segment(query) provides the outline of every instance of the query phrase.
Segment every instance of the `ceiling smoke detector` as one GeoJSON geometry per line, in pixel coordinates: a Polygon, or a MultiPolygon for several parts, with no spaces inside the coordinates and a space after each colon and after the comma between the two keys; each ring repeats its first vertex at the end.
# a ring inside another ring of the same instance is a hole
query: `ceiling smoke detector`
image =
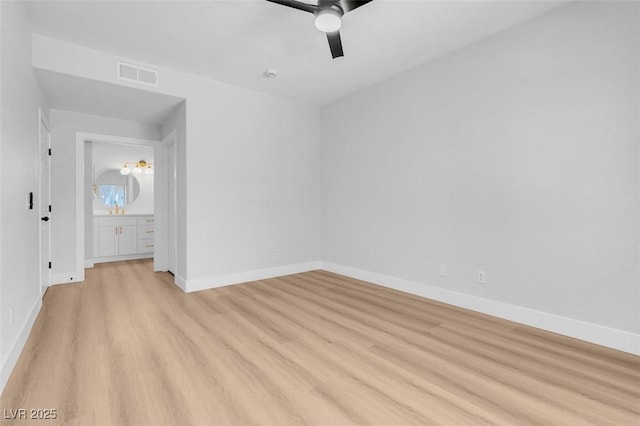
{"type": "Polygon", "coordinates": [[[277,72],[274,70],[269,70],[271,69],[267,70],[263,74],[265,78],[273,78],[277,77],[277,72]]]}

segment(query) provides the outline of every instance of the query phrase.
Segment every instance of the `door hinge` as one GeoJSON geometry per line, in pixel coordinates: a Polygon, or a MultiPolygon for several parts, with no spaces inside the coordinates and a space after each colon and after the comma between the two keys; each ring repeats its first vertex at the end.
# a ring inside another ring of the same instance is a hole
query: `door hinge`
{"type": "Polygon", "coordinates": [[[50,147],[48,150],[48,155],[51,156],[52,154],[52,150],[50,147]]]}
{"type": "Polygon", "coordinates": [[[51,212],[52,212],[52,207],[50,204],[48,207],[48,211],[51,212]]]}
{"type": "Polygon", "coordinates": [[[48,263],[48,268],[51,269],[52,267],[52,263],[50,260],[48,263]]]}

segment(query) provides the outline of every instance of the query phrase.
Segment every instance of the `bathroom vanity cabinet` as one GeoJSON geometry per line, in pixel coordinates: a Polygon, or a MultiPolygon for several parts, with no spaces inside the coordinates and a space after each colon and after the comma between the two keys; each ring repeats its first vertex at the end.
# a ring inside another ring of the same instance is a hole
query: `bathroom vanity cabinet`
{"type": "Polygon", "coordinates": [[[154,245],[154,217],[150,215],[134,215],[114,216],[98,216],[94,218],[94,262],[105,262],[153,257],[154,245]]]}

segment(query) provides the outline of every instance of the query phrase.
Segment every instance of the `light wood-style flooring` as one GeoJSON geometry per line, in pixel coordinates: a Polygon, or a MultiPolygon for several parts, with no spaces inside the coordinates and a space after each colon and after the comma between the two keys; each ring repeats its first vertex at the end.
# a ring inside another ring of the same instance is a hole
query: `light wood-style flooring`
{"type": "Polygon", "coordinates": [[[26,345],[0,401],[0,409],[57,409],[56,420],[2,420],[2,424],[73,425],[346,425],[359,424],[394,425],[465,425],[501,424],[518,425],[640,425],[640,358],[627,354],[322,271],[318,271],[186,294],[172,284],[172,275],[153,272],[149,260],[102,264],[88,271],[86,282],[51,287],[26,345]]]}

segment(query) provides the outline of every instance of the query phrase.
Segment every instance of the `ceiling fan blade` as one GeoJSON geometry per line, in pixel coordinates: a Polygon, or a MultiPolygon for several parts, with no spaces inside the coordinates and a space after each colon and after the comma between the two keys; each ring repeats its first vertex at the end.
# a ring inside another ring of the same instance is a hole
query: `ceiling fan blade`
{"type": "Polygon", "coordinates": [[[267,0],[267,1],[278,4],[308,12],[313,13],[317,11],[318,7],[314,5],[309,4],[294,0],[267,0]]]}
{"type": "Polygon", "coordinates": [[[373,0],[340,0],[339,3],[345,13],[349,12],[368,3],[372,1],[373,0]]]}
{"type": "Polygon", "coordinates": [[[344,56],[341,40],[340,33],[341,32],[337,31],[332,33],[327,33],[327,37],[331,51],[333,59],[344,56]]]}

